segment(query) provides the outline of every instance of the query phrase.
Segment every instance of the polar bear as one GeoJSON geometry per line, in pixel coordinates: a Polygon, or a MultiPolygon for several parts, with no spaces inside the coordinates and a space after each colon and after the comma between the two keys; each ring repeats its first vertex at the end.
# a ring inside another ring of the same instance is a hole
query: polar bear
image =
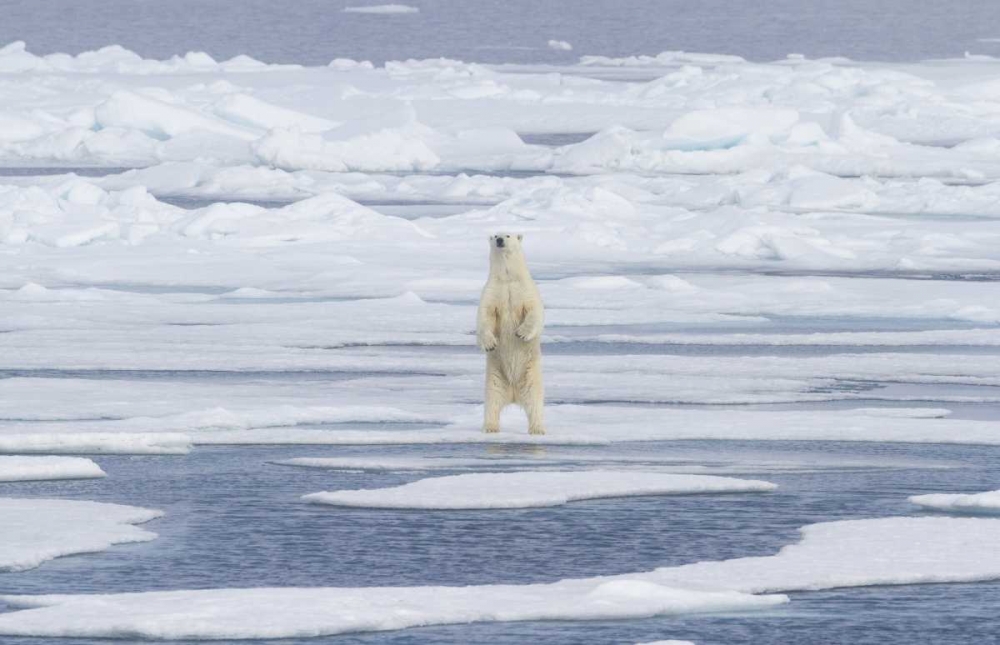
{"type": "Polygon", "coordinates": [[[477,339],[479,347],[487,353],[485,388],[484,432],[498,432],[501,409],[512,403],[519,404],[528,415],[530,434],[544,434],[543,406],[544,402],[540,341],[544,312],[540,295],[529,271],[522,249],[523,236],[502,233],[490,236],[490,274],[482,293],[477,316],[477,339]]]}

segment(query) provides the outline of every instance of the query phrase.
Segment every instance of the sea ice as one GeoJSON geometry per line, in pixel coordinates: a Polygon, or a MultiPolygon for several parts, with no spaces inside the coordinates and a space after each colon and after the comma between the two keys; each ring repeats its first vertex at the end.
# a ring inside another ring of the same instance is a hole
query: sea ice
{"type": "Polygon", "coordinates": [[[474,473],[423,479],[392,488],[322,492],[306,495],[302,499],[315,503],[339,506],[375,508],[449,509],[502,509],[556,506],[579,500],[636,496],[711,493],[764,492],[773,490],[777,487],[769,482],[699,475],[679,475],[635,471],[591,470],[586,471],[474,473]]]}
{"type": "Polygon", "coordinates": [[[95,463],[89,459],[74,457],[30,456],[0,456],[0,482],[43,480],[98,478],[105,476],[105,472],[95,463]]]}
{"type": "Polygon", "coordinates": [[[539,620],[607,620],[696,613],[764,610],[787,601],[782,595],[757,596],[728,591],[677,589],[635,580],[594,578],[533,585],[496,585],[452,587],[279,588],[230,589],[81,596],[1,597],[11,605],[34,608],[0,615],[0,635],[174,639],[251,639],[313,637],[355,632],[394,630],[428,625],[539,620]]]}
{"type": "Polygon", "coordinates": [[[995,546],[1000,537],[1000,521],[984,519],[896,517],[815,524],[801,528],[802,540],[770,556],[697,563],[636,574],[565,580],[550,584],[443,587],[281,588],[195,590],[97,595],[3,596],[2,600],[23,610],[0,614],[0,634],[26,636],[184,639],[288,638],[398,629],[417,626],[488,621],[620,619],[695,612],[765,609],[788,601],[784,595],[749,595],[777,591],[802,591],[870,585],[984,581],[1000,577],[1000,556],[995,546]]]}
{"type": "Polygon", "coordinates": [[[910,502],[929,509],[948,512],[975,514],[1000,514],[1000,490],[977,493],[961,494],[928,494],[909,497],[910,502]]]}
{"type": "Polygon", "coordinates": [[[5,428],[0,434],[0,454],[121,454],[148,455],[153,454],[176,455],[189,453],[191,446],[191,437],[177,433],[155,433],[141,434],[125,432],[77,432],[70,429],[60,432],[40,432],[31,430],[10,432],[5,428]]]}
{"type": "Polygon", "coordinates": [[[62,556],[103,551],[116,544],[151,541],[157,537],[155,533],[133,526],[162,516],[162,512],[137,507],[87,501],[48,499],[24,499],[0,498],[0,566],[0,571],[17,571],[36,567],[46,561],[62,556]]]}
{"type": "Polygon", "coordinates": [[[782,548],[776,555],[697,563],[655,570],[648,579],[659,584],[673,584],[703,588],[722,588],[754,593],[816,590],[860,586],[984,581],[1000,578],[1000,554],[994,546],[1000,537],[1000,520],[964,518],[918,517],[893,517],[877,519],[837,521],[810,525],[800,529],[803,541],[782,548]]]}

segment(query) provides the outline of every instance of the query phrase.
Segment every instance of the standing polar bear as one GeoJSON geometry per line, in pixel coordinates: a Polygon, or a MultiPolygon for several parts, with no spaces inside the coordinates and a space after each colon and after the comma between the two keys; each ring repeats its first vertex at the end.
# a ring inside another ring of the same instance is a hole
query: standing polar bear
{"type": "Polygon", "coordinates": [[[540,295],[528,269],[521,245],[523,235],[497,234],[490,237],[490,270],[487,282],[483,290],[477,316],[477,339],[479,347],[487,353],[485,396],[484,431],[488,433],[499,432],[500,411],[510,403],[519,404],[528,415],[530,434],[544,434],[543,406],[544,402],[540,342],[544,313],[540,295]]]}

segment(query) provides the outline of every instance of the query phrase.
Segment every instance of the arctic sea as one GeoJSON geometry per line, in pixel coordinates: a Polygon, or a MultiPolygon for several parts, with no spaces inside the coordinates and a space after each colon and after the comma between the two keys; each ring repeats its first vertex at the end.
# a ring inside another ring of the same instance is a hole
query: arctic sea
{"type": "Polygon", "coordinates": [[[0,44],[23,39],[35,53],[77,53],[117,43],[145,57],[160,59],[188,51],[205,51],[220,61],[242,53],[267,62],[324,65],[338,57],[374,62],[445,57],[475,63],[574,63],[580,55],[626,56],[674,50],[731,54],[758,61],[776,60],[795,53],[811,57],[841,56],[864,61],[903,61],[961,57],[966,52],[1000,55],[1000,12],[992,0],[759,0],[503,0],[406,0],[403,4],[420,9],[417,13],[385,14],[344,13],[344,7],[380,4],[374,0],[102,0],[46,0],[39,2],[1,0],[0,44]],[[567,41],[573,50],[550,49],[549,40],[567,41]]]}

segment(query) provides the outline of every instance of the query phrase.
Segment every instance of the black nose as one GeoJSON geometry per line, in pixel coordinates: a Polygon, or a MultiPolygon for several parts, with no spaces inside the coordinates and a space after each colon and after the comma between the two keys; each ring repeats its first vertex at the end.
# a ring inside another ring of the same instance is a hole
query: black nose
{"type": "Polygon", "coordinates": [[[502,238],[497,238],[496,241],[496,246],[499,248],[503,248],[505,244],[504,239],[502,238]]]}

